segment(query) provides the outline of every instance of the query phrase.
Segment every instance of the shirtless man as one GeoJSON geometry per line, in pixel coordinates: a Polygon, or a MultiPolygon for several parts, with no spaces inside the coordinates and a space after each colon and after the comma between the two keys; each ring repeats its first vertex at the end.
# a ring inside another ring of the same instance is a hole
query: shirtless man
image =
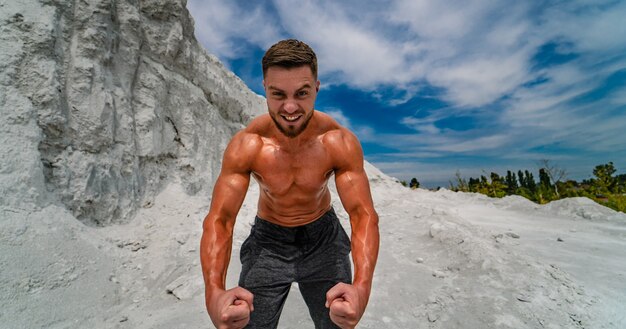
{"type": "Polygon", "coordinates": [[[271,47],[262,59],[265,89],[269,113],[254,119],[249,126],[235,135],[224,152],[222,169],[215,186],[210,210],[204,221],[200,255],[206,290],[206,308],[215,326],[221,328],[276,328],[280,314],[292,282],[297,282],[316,328],[354,328],[362,316],[368,303],[379,246],[378,216],[373,206],[368,180],[364,168],[362,149],[355,135],[325,114],[313,109],[320,83],[317,79],[317,62],[315,54],[309,46],[297,40],[284,40],[271,47]],[[225,281],[232,245],[233,227],[248,188],[251,175],[258,181],[260,189],[257,217],[248,237],[241,247],[242,268],[238,287],[226,290],[225,281]],[[341,226],[331,205],[331,198],[327,183],[333,174],[342,205],[349,215],[352,231],[351,241],[341,226]],[[349,256],[351,250],[354,267],[354,280],[351,271],[349,256]]]}

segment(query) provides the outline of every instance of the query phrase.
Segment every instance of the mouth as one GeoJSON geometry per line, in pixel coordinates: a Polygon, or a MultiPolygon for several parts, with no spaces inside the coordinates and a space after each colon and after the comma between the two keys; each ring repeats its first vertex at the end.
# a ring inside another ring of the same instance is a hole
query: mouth
{"type": "Polygon", "coordinates": [[[281,115],[281,116],[285,121],[290,122],[295,122],[303,116],[302,114],[296,114],[292,115],[281,115]]]}
{"type": "Polygon", "coordinates": [[[289,113],[283,112],[278,114],[270,113],[270,115],[276,126],[285,136],[292,138],[298,136],[301,132],[305,130],[314,112],[308,114],[303,111],[299,111],[295,113],[289,113]]]}

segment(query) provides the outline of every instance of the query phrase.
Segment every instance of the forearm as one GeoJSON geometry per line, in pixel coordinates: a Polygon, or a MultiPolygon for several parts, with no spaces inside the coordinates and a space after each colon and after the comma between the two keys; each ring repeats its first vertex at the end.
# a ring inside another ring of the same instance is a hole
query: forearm
{"type": "Polygon", "coordinates": [[[225,283],[226,275],[230,259],[232,247],[232,241],[233,225],[229,225],[226,221],[215,219],[209,215],[205,220],[201,242],[200,253],[202,268],[205,283],[206,295],[208,300],[211,296],[213,291],[218,290],[225,290],[225,283]]]}
{"type": "Polygon", "coordinates": [[[363,302],[367,303],[370,294],[374,271],[376,266],[379,248],[379,239],[378,216],[374,211],[363,218],[353,221],[351,245],[352,245],[352,254],[355,272],[354,277],[353,284],[358,290],[363,302]]]}

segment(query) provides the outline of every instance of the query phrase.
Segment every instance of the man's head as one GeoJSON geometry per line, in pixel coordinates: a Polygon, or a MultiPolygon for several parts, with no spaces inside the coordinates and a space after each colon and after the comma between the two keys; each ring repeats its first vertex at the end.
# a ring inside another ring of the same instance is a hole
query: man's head
{"type": "Polygon", "coordinates": [[[266,53],[262,60],[264,77],[263,84],[266,94],[269,113],[279,131],[286,136],[292,138],[301,134],[306,128],[314,113],[314,105],[320,83],[317,79],[317,62],[315,54],[309,46],[302,42],[295,40],[283,40],[271,47],[266,53]]]}
{"type": "Polygon", "coordinates": [[[305,43],[294,39],[286,39],[278,42],[269,48],[262,59],[263,76],[265,77],[269,68],[273,66],[276,66],[288,69],[303,66],[307,66],[310,68],[314,78],[317,79],[317,60],[316,55],[312,48],[305,43]]]}

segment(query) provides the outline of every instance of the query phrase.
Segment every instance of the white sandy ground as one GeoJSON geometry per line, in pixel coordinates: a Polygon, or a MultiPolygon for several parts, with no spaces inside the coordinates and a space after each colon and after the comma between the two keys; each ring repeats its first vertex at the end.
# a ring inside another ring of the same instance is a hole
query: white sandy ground
{"type": "MultiPolygon", "coordinates": [[[[626,322],[626,214],[613,212],[586,199],[571,199],[540,206],[518,197],[493,199],[480,195],[443,191],[408,190],[368,165],[376,208],[380,215],[381,249],[370,303],[359,328],[626,328],[626,322]]],[[[152,204],[147,204],[129,224],[98,228],[84,226],[61,207],[50,207],[34,212],[4,207],[0,212],[0,328],[213,328],[204,309],[202,280],[198,254],[201,225],[211,199],[207,195],[187,196],[178,184],[170,184],[152,204]]],[[[256,184],[252,184],[237,221],[231,264],[227,279],[229,287],[235,285],[239,269],[238,252],[254,217],[258,193],[256,184]]],[[[314,328],[295,284],[281,317],[280,328],[314,328]]],[[[335,193],[333,203],[345,228],[349,230],[347,217],[335,193]]]]}

